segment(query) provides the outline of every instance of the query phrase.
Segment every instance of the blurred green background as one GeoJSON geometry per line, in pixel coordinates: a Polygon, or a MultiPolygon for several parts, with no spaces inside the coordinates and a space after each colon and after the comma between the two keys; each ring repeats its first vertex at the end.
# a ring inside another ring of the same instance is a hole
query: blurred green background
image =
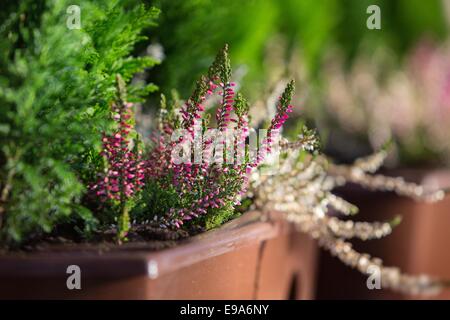
{"type": "MultiPolygon", "coordinates": [[[[238,77],[251,101],[256,101],[273,90],[278,79],[297,78],[298,90],[296,97],[302,108],[302,120],[318,128],[328,152],[332,155],[345,161],[378,148],[382,143],[377,140],[384,138],[394,139],[397,143],[397,162],[416,165],[448,163],[448,152],[439,146],[433,146],[428,131],[418,127],[412,134],[416,140],[404,142],[393,134],[387,134],[376,139],[370,136],[374,122],[356,132],[346,130],[342,119],[332,114],[342,106],[330,109],[327,98],[331,91],[327,63],[339,63],[345,82],[346,73],[350,72],[357,61],[363,61],[377,69],[376,87],[378,91],[393,91],[382,84],[390,81],[392,71],[402,68],[416,46],[426,39],[436,44],[445,43],[448,31],[448,5],[443,0],[287,0],[283,1],[269,0],[230,1],[194,0],[180,1],[161,0],[147,2],[160,8],[162,13],[158,25],[151,33],[151,46],[146,50],[160,57],[163,62],[148,73],[147,80],[158,84],[165,94],[175,87],[183,98],[187,97],[195,81],[211,62],[218,49],[225,43],[230,43],[232,63],[238,77]],[[366,11],[369,5],[378,5],[381,10],[381,30],[369,30],[365,24],[370,15],[366,11]]],[[[360,104],[356,108],[367,109],[369,104],[356,97],[360,104]]],[[[354,88],[344,87],[350,95],[354,95],[354,88]]],[[[373,114],[365,111],[364,116],[371,120],[373,114]]],[[[144,43],[138,50],[144,50],[149,43],[144,43]]]]}
{"type": "Polygon", "coordinates": [[[317,72],[318,65],[328,48],[338,45],[344,52],[350,62],[363,45],[371,49],[381,46],[387,46],[401,56],[422,37],[427,36],[440,40],[445,38],[447,30],[443,4],[441,0],[325,0],[321,1],[307,0],[250,0],[246,1],[226,0],[196,0],[178,1],[162,0],[148,2],[162,9],[159,25],[153,32],[152,41],[159,43],[163,46],[165,57],[164,63],[152,72],[152,78],[156,79],[163,89],[178,88],[183,95],[188,94],[193,82],[210,63],[218,49],[226,42],[231,46],[231,58],[235,65],[246,64],[248,72],[245,78],[246,86],[254,82],[261,83],[269,66],[264,66],[264,54],[270,39],[277,35],[285,36],[289,50],[300,48],[309,73],[317,72]],[[368,30],[365,22],[369,16],[366,12],[367,6],[377,4],[381,10],[382,30],[368,30]]]}

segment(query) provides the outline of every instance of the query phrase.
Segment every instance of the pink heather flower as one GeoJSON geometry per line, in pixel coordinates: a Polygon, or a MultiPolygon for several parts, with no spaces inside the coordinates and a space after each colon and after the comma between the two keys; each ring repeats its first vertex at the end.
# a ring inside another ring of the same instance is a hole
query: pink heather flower
{"type": "Polygon", "coordinates": [[[218,127],[222,131],[227,128],[229,123],[231,119],[230,114],[233,109],[234,97],[235,93],[232,87],[230,82],[225,84],[221,82],[219,85],[222,89],[219,93],[219,95],[222,95],[222,99],[219,104],[221,104],[217,110],[216,115],[216,119],[218,127]]]}
{"type": "Polygon", "coordinates": [[[101,153],[106,159],[107,163],[107,168],[105,173],[101,175],[96,183],[89,187],[98,197],[119,201],[123,201],[132,196],[141,189],[144,183],[144,166],[139,152],[134,152],[129,148],[131,141],[129,136],[131,126],[123,119],[130,119],[131,115],[132,104],[128,103],[121,106],[113,105],[113,109],[117,112],[113,117],[117,125],[115,132],[110,135],[104,134],[102,139],[103,145],[103,149],[101,153]]]}
{"type": "Polygon", "coordinates": [[[263,140],[260,151],[257,157],[257,161],[252,165],[255,167],[259,164],[264,161],[266,155],[272,152],[271,145],[274,137],[280,134],[280,130],[281,128],[289,117],[289,113],[293,111],[293,106],[289,104],[293,93],[294,84],[292,80],[287,86],[283,94],[279,98],[277,105],[277,112],[275,116],[272,120],[269,128],[267,133],[267,137],[263,140]]]}

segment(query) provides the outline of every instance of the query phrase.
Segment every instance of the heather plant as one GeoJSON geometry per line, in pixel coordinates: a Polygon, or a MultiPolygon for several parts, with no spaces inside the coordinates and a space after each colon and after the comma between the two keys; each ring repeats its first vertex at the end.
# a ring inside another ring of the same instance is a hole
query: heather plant
{"type": "Polygon", "coordinates": [[[0,150],[0,238],[3,243],[17,242],[37,232],[51,232],[59,222],[73,223],[77,226],[92,228],[97,219],[82,203],[87,183],[91,181],[103,164],[98,154],[101,147],[101,132],[110,130],[114,123],[108,116],[110,105],[116,95],[116,74],[121,74],[128,87],[128,101],[133,102],[155,89],[153,85],[129,85],[132,75],[153,65],[156,61],[147,57],[135,57],[131,55],[134,44],[143,38],[140,33],[153,24],[158,13],[156,9],[137,5],[137,1],[78,1],[81,11],[81,29],[68,30],[66,23],[66,10],[72,3],[62,0],[48,0],[30,1],[2,1],[0,33],[0,150]]]}
{"type": "MultiPolygon", "coordinates": [[[[147,165],[147,183],[153,186],[155,184],[169,194],[176,195],[177,202],[166,212],[153,212],[156,218],[161,220],[162,225],[177,228],[193,220],[207,228],[211,228],[221,224],[235,215],[235,207],[240,204],[241,197],[245,194],[249,173],[263,162],[266,153],[271,153],[271,146],[276,136],[292,109],[290,102],[293,90],[293,82],[289,83],[278,102],[278,110],[267,131],[267,136],[261,140],[260,152],[252,153],[246,145],[246,140],[249,136],[248,104],[243,95],[234,91],[235,84],[231,80],[231,68],[228,56],[228,45],[219,52],[207,75],[198,80],[193,93],[179,109],[175,109],[172,101],[169,108],[163,97],[159,126],[161,135],[154,137],[155,145],[151,152],[147,165]],[[205,104],[215,95],[221,96],[214,115],[217,131],[210,132],[208,126],[210,122],[205,111],[205,104]],[[197,154],[189,154],[182,162],[173,157],[183,150],[188,150],[192,147],[201,151],[197,154]],[[182,134],[173,139],[179,129],[183,130],[182,134]],[[231,141],[226,137],[232,132],[231,141]],[[223,138],[218,142],[217,137],[223,138]]],[[[149,205],[150,209],[155,205],[149,205]]]]}
{"type": "Polygon", "coordinates": [[[99,174],[99,180],[88,189],[102,202],[111,201],[112,209],[119,212],[119,214],[115,213],[117,224],[117,237],[119,242],[125,240],[128,231],[130,227],[130,220],[129,211],[133,201],[132,200],[141,189],[144,183],[144,163],[142,159],[140,147],[134,127],[133,104],[127,101],[125,84],[121,76],[117,75],[117,89],[118,96],[116,100],[112,105],[112,117],[116,124],[116,127],[111,134],[104,134],[102,139],[103,147],[101,154],[106,159],[105,171],[99,174]]]}
{"type": "Polygon", "coordinates": [[[394,217],[390,222],[357,222],[347,219],[358,213],[358,208],[331,192],[333,188],[349,183],[355,183],[370,190],[389,191],[421,201],[435,202],[444,198],[444,191],[440,190],[434,191],[396,177],[390,177],[374,174],[383,163],[388,153],[386,149],[365,158],[358,159],[351,165],[336,165],[323,154],[311,155],[303,151],[312,149],[314,141],[313,137],[300,136],[300,140],[295,143],[282,141],[283,154],[277,174],[272,176],[252,175],[249,192],[253,199],[251,208],[264,212],[274,210],[284,214],[286,219],[295,225],[299,231],[306,233],[318,241],[321,246],[348,266],[356,269],[369,277],[375,272],[379,273],[382,287],[409,294],[436,294],[448,283],[425,275],[416,276],[402,273],[399,268],[384,266],[381,259],[355,250],[349,240],[354,239],[366,240],[377,239],[387,236],[400,221],[400,217],[394,217]]]}

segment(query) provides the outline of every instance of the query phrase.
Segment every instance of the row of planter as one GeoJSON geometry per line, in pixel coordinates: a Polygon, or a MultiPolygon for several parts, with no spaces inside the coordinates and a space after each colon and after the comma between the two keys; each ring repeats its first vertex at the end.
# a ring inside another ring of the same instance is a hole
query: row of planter
{"type": "MultiPolygon", "coordinates": [[[[316,243],[305,235],[297,233],[276,213],[264,215],[258,212],[250,212],[218,229],[191,238],[174,247],[158,251],[150,250],[147,244],[129,244],[120,249],[88,248],[62,248],[28,254],[11,254],[0,258],[0,299],[19,298],[134,299],[296,299],[333,298],[409,298],[382,290],[368,290],[364,276],[346,267],[327,253],[321,253],[320,268],[317,264],[318,249],[316,243]],[[67,280],[72,274],[66,271],[71,264],[80,268],[80,289],[68,289],[67,280]]],[[[450,253],[448,249],[450,224],[450,198],[435,204],[417,203],[411,200],[384,193],[372,193],[353,188],[347,188],[339,191],[345,198],[354,203],[360,208],[359,218],[363,220],[386,220],[400,213],[404,219],[391,236],[381,240],[355,243],[357,249],[382,257],[388,265],[398,266],[406,272],[413,273],[425,272],[443,278],[450,278],[450,253]]],[[[450,172],[401,172],[408,178],[427,184],[450,185],[450,172]]],[[[441,294],[438,298],[450,298],[449,292],[441,294]]]]}

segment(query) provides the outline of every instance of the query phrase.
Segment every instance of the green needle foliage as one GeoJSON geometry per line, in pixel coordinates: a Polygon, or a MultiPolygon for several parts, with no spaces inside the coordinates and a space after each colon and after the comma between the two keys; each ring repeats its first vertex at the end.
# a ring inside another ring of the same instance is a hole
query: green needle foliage
{"type": "MultiPolygon", "coordinates": [[[[4,1],[0,15],[0,223],[0,239],[3,244],[22,240],[25,234],[42,231],[50,232],[57,223],[83,219],[88,229],[96,220],[89,210],[80,205],[85,189],[86,181],[91,181],[103,161],[98,155],[101,145],[101,133],[111,127],[110,104],[116,95],[115,76],[120,73],[128,84],[134,74],[154,65],[156,61],[148,57],[135,57],[131,55],[135,43],[145,38],[141,34],[154,24],[158,14],[158,9],[144,7],[133,0],[119,1],[76,1],[81,10],[81,29],[69,29],[66,24],[68,16],[66,10],[72,3],[66,0],[4,1]]],[[[137,86],[128,85],[128,101],[136,101],[157,88],[153,85],[137,86]]]]}

